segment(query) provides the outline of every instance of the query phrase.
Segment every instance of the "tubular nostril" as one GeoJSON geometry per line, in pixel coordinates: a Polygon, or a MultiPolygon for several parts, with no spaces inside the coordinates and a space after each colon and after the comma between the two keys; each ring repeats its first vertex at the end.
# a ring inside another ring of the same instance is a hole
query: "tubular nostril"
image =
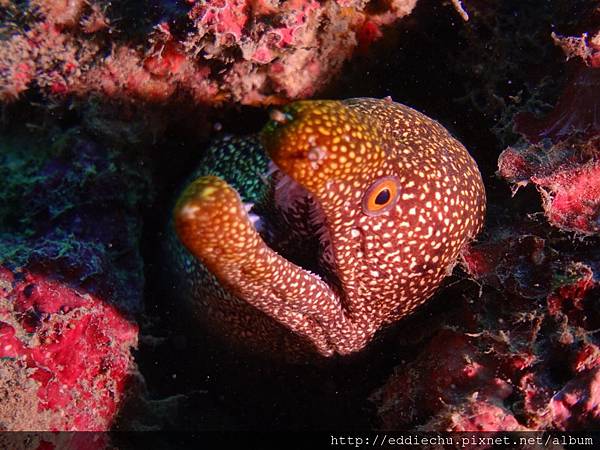
{"type": "Polygon", "coordinates": [[[307,157],[310,161],[312,161],[316,162],[326,158],[327,157],[327,153],[326,149],[320,146],[315,146],[317,147],[314,147],[308,152],[307,157]]]}
{"type": "Polygon", "coordinates": [[[272,109],[269,115],[270,119],[280,124],[285,124],[291,120],[291,117],[287,114],[282,111],[277,109],[272,109]]]}
{"type": "Polygon", "coordinates": [[[317,146],[309,150],[306,157],[310,163],[312,168],[316,170],[318,168],[319,164],[322,160],[326,159],[327,155],[327,151],[322,147],[317,146]]]}

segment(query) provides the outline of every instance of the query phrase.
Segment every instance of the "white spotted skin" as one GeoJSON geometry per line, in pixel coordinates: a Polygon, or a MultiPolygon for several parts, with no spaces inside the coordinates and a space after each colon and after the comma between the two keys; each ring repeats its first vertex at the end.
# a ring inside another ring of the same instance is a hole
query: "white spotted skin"
{"type": "Polygon", "coordinates": [[[463,245],[477,234],[483,224],[485,212],[485,189],[475,162],[464,147],[437,122],[403,105],[383,100],[357,99],[345,103],[369,117],[381,126],[380,132],[389,138],[382,145],[386,155],[371,171],[359,177],[332,180],[316,195],[329,218],[331,246],[335,254],[336,271],[342,283],[348,311],[360,327],[374,333],[384,324],[405,316],[430,297],[442,281],[452,271],[463,245]],[[361,194],[378,178],[391,175],[398,177],[401,192],[394,208],[384,214],[373,217],[364,214],[360,207],[361,194]]]}
{"type": "MultiPolygon", "coordinates": [[[[461,249],[481,229],[485,212],[485,191],[477,166],[465,148],[435,121],[405,106],[387,100],[353,99],[344,101],[321,101],[297,102],[284,109],[287,120],[272,121],[263,132],[263,143],[269,156],[282,172],[308,192],[305,202],[314,202],[319,212],[319,236],[324,254],[315,256],[332,276],[324,279],[287,260],[266,244],[253,226],[246,209],[234,189],[218,177],[202,177],[187,187],[175,210],[175,226],[182,243],[216,278],[227,295],[246,303],[306,342],[323,356],[351,354],[364,348],[382,326],[405,316],[428,299],[454,267],[461,249]],[[376,213],[365,210],[365,192],[383,179],[391,179],[399,190],[389,208],[376,213]]],[[[243,336],[255,336],[267,345],[280,340],[258,325],[256,315],[243,314],[232,306],[228,311],[221,308],[221,318],[208,316],[208,320],[229,320],[230,329],[243,336]]],[[[209,298],[205,303],[218,302],[218,298],[209,298]]],[[[304,233],[312,228],[303,226],[304,233]]]]}

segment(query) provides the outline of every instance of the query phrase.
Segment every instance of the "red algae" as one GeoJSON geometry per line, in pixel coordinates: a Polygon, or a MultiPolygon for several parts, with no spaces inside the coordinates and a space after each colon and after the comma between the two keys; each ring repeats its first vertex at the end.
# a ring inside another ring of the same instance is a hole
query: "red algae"
{"type": "Polygon", "coordinates": [[[440,314],[426,342],[414,360],[402,364],[373,397],[383,429],[416,429],[430,431],[513,431],[559,429],[564,430],[583,429],[597,422],[598,404],[597,372],[600,364],[599,342],[594,333],[600,324],[597,312],[597,295],[600,285],[597,279],[598,255],[592,246],[589,251],[568,247],[568,238],[550,232],[550,227],[531,223],[525,220],[512,226],[489,228],[482,239],[463,252],[463,267],[467,274],[479,283],[480,296],[471,301],[455,299],[451,307],[440,314]]]}
{"type": "Polygon", "coordinates": [[[40,2],[26,27],[16,27],[0,50],[0,101],[15,100],[31,86],[33,81],[44,94],[56,97],[71,95],[82,96],[94,93],[120,99],[163,102],[183,93],[190,102],[215,105],[229,102],[253,105],[277,104],[315,94],[336,76],[358,46],[363,49],[382,36],[380,28],[410,14],[417,0],[398,0],[383,4],[385,9],[375,14],[368,11],[364,1],[339,2],[330,0],[320,3],[313,0],[296,0],[289,2],[234,0],[188,1],[171,13],[165,5],[164,14],[145,35],[132,36],[131,42],[112,39],[122,31],[110,15],[116,7],[107,2],[40,2]],[[146,43],[142,48],[138,44],[139,39],[146,43]]]}
{"type": "Polygon", "coordinates": [[[596,234],[600,232],[600,138],[596,136],[587,139],[576,135],[555,145],[521,145],[507,148],[499,157],[499,174],[518,187],[531,183],[536,186],[542,196],[542,205],[549,222],[558,228],[583,234],[596,234]]]}
{"type": "Polygon", "coordinates": [[[595,426],[600,418],[600,366],[584,372],[571,381],[559,392],[552,399],[550,405],[550,410],[552,415],[553,423],[558,430],[581,430],[588,429],[595,426]]]}
{"type": "Polygon", "coordinates": [[[515,116],[515,129],[524,136],[524,141],[505,149],[498,160],[499,174],[517,187],[532,183],[540,191],[545,214],[550,223],[561,229],[587,235],[600,233],[600,98],[597,94],[600,90],[600,68],[583,66],[577,68],[552,111],[544,119],[537,119],[530,113],[520,113],[515,116]]]}
{"type": "Polygon", "coordinates": [[[592,161],[584,165],[570,169],[566,168],[555,173],[548,177],[539,178],[535,177],[531,180],[542,189],[544,200],[544,207],[549,221],[562,229],[576,231],[584,233],[600,233],[600,161],[592,161]]]}
{"type": "Polygon", "coordinates": [[[67,286],[42,276],[29,273],[14,274],[6,269],[0,269],[0,282],[3,288],[0,300],[0,357],[2,361],[0,383],[3,393],[3,405],[0,409],[0,422],[4,430],[42,430],[103,431],[109,429],[126,394],[127,382],[135,370],[131,351],[137,344],[137,326],[122,317],[118,311],[95,296],[78,292],[67,286]]]}
{"type": "MultiPolygon", "coordinates": [[[[421,354],[417,360],[397,371],[373,397],[378,405],[378,410],[384,429],[404,429],[427,417],[433,417],[425,429],[438,430],[447,413],[454,418],[445,424],[443,429],[455,431],[464,431],[468,429],[481,429],[476,425],[477,419],[470,423],[459,420],[455,423],[456,416],[446,410],[446,405],[452,409],[452,405],[469,405],[469,408],[484,409],[483,405],[487,402],[499,404],[513,392],[510,384],[496,376],[499,361],[478,351],[474,337],[447,329],[439,332],[421,354]]],[[[506,417],[507,423],[515,421],[506,417]]],[[[507,430],[512,428],[507,424],[507,430]]]]}

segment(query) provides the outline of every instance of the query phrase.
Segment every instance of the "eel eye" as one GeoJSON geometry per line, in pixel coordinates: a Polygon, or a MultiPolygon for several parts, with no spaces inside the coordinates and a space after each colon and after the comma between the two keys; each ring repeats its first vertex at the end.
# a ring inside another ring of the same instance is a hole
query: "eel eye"
{"type": "Polygon", "coordinates": [[[392,208],[397,202],[399,191],[398,181],[396,177],[383,177],[374,182],[367,190],[363,196],[362,207],[364,213],[372,216],[381,214],[392,208]]]}

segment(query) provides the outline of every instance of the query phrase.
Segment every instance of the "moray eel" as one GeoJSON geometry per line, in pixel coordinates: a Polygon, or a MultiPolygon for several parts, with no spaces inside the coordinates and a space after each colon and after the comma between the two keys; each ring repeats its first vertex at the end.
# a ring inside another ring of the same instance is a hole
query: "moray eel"
{"type": "Polygon", "coordinates": [[[426,301],[455,266],[461,248],[480,231],[485,213],[485,189],[476,164],[465,148],[439,123],[410,108],[387,99],[358,98],[341,101],[298,101],[272,113],[270,121],[256,138],[226,139],[211,147],[192,180],[180,196],[174,209],[174,229],[183,246],[179,258],[197,316],[217,333],[256,349],[261,348],[271,352],[297,352],[307,348],[324,356],[345,355],[364,349],[381,327],[402,318],[426,301]]]}

